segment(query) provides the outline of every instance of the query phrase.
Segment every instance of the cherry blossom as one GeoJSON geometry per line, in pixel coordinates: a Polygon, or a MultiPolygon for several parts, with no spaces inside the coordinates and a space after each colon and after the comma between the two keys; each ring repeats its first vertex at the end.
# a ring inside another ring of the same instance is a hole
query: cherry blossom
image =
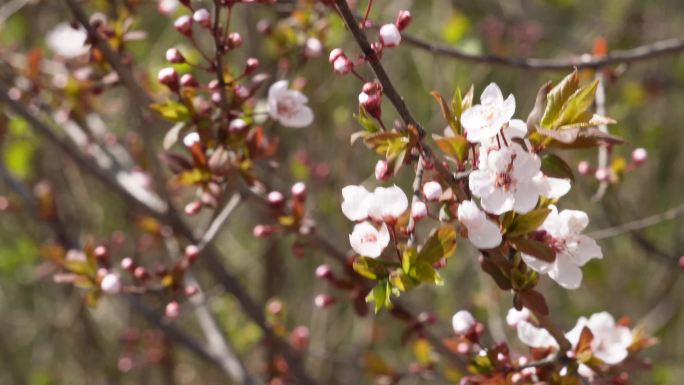
{"type": "Polygon", "coordinates": [[[394,185],[388,188],[382,187],[377,187],[368,201],[368,215],[375,220],[380,221],[393,221],[400,217],[408,208],[408,199],[405,193],[398,186],[394,185]]]}
{"type": "Polygon", "coordinates": [[[554,199],[564,195],[570,190],[570,182],[563,179],[547,177],[540,172],[541,160],[537,155],[525,151],[520,145],[513,143],[506,147],[503,147],[499,150],[489,150],[480,152],[478,169],[473,171],[469,177],[469,186],[473,194],[481,199],[482,208],[487,212],[498,215],[511,210],[524,214],[535,208],[540,194],[554,199]]]}
{"type": "Polygon", "coordinates": [[[342,190],[343,200],[341,207],[343,213],[350,221],[358,221],[366,219],[368,216],[368,201],[372,195],[371,193],[362,186],[351,185],[344,187],[342,190]]]}
{"type": "Polygon", "coordinates": [[[488,219],[483,211],[479,209],[477,205],[471,200],[461,202],[458,208],[457,213],[458,220],[468,229],[468,239],[479,249],[491,249],[501,244],[502,238],[498,225],[488,219]]]}
{"type": "Polygon", "coordinates": [[[355,225],[352,234],[350,234],[349,238],[352,249],[360,255],[373,258],[379,257],[384,249],[388,244],[390,240],[390,235],[386,224],[382,223],[379,231],[374,225],[367,221],[355,225]]]}
{"type": "Polygon", "coordinates": [[[591,315],[588,320],[585,316],[579,318],[575,327],[566,334],[566,338],[576,347],[582,331],[586,326],[592,332],[593,338],[591,344],[591,350],[594,356],[611,365],[617,364],[623,361],[629,355],[628,348],[632,342],[632,335],[630,329],[624,326],[617,325],[612,315],[607,312],[602,312],[591,315]]]}
{"type": "Polygon", "coordinates": [[[473,326],[477,323],[474,317],[469,311],[465,310],[459,310],[452,318],[452,326],[455,333],[460,334],[465,334],[469,332],[473,326]]]}
{"type": "Polygon", "coordinates": [[[522,258],[530,268],[540,273],[547,274],[566,289],[575,289],[579,287],[582,279],[582,272],[580,268],[590,260],[596,258],[600,259],[604,256],[596,241],[587,236],[580,234],[588,224],[588,217],[585,212],[574,210],[564,210],[559,213],[554,205],[550,205],[551,211],[539,229],[545,232],[545,239],[556,253],[556,260],[552,263],[542,261],[530,255],[522,253],[522,258]]]}
{"type": "Polygon", "coordinates": [[[426,217],[427,217],[428,213],[427,207],[425,203],[421,201],[416,201],[412,204],[411,209],[411,217],[416,221],[420,220],[426,217]]]}
{"type": "Polygon", "coordinates": [[[465,130],[467,140],[472,143],[479,143],[486,142],[497,135],[504,125],[512,118],[515,111],[516,104],[514,95],[510,95],[504,100],[501,90],[495,83],[490,83],[484,90],[481,95],[480,100],[481,104],[475,105],[461,113],[461,123],[465,130]]]}
{"type": "Polygon", "coordinates": [[[307,126],[312,123],[314,116],[312,110],[305,104],[309,101],[305,95],[298,91],[288,89],[288,81],[282,80],[273,84],[269,90],[268,95],[269,115],[286,127],[299,128],[307,126]]]}
{"type": "Polygon", "coordinates": [[[64,22],[58,24],[46,34],[46,42],[48,47],[55,53],[65,58],[69,59],[77,57],[87,53],[90,49],[90,45],[85,45],[87,37],[86,31],[82,28],[75,29],[68,23],[64,22]]]}
{"type": "Polygon", "coordinates": [[[107,273],[102,279],[100,283],[100,287],[103,292],[111,294],[115,294],[121,292],[122,286],[119,276],[113,273],[107,273]]]}

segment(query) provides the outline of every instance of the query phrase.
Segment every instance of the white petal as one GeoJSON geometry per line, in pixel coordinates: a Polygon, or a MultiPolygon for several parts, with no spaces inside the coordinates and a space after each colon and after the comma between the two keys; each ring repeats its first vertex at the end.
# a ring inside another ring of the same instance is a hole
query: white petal
{"type": "Polygon", "coordinates": [[[516,107],[516,103],[514,95],[510,94],[503,103],[502,108],[500,112],[500,118],[503,123],[508,122],[513,116],[515,112],[516,107]]]}
{"type": "Polygon", "coordinates": [[[594,356],[600,359],[606,363],[606,364],[613,365],[617,364],[623,361],[628,355],[628,351],[626,347],[616,344],[608,344],[596,349],[592,349],[594,356]]]}
{"type": "Polygon", "coordinates": [[[363,256],[374,258],[379,257],[389,241],[389,235],[386,226],[383,226],[380,233],[370,222],[365,221],[356,225],[349,237],[351,245],[355,252],[363,256]]]}
{"type": "Polygon", "coordinates": [[[305,127],[311,124],[314,118],[313,111],[307,106],[301,106],[296,113],[290,116],[280,116],[279,121],[283,126],[294,128],[300,128],[305,127]]]}
{"type": "Polygon", "coordinates": [[[282,93],[288,90],[289,82],[286,80],[281,80],[272,84],[270,88],[269,87],[268,98],[269,100],[274,98],[278,98],[282,93]]]}
{"type": "Polygon", "coordinates": [[[395,185],[388,188],[378,187],[374,190],[369,209],[369,215],[377,219],[391,218],[395,219],[401,216],[408,208],[408,199],[405,193],[397,186],[395,185]]]}
{"type": "Polygon", "coordinates": [[[512,327],[516,327],[518,323],[522,321],[526,321],[530,318],[531,314],[528,309],[523,307],[520,311],[514,308],[509,309],[506,316],[506,321],[508,325],[512,327]]]}
{"type": "Polygon", "coordinates": [[[477,197],[482,197],[491,194],[494,190],[495,179],[495,175],[488,171],[478,170],[474,170],[469,176],[469,187],[473,195],[477,197]]]}
{"type": "Polygon", "coordinates": [[[503,95],[500,89],[497,84],[492,82],[485,88],[480,97],[480,100],[483,105],[491,105],[499,107],[504,103],[503,99],[503,95]]]}
{"type": "Polygon", "coordinates": [[[87,33],[83,28],[75,29],[71,27],[69,23],[64,22],[57,25],[46,34],[46,43],[52,51],[68,59],[83,55],[89,51],[89,45],[84,45],[87,38],[87,33]]]}
{"type": "Polygon", "coordinates": [[[536,207],[539,195],[536,187],[533,183],[529,182],[517,187],[514,194],[514,201],[513,210],[520,214],[524,214],[529,212],[536,207]]]}
{"type": "Polygon", "coordinates": [[[553,267],[553,263],[546,262],[525,253],[521,253],[522,258],[528,267],[535,271],[539,273],[546,274],[553,267]]]}
{"type": "Polygon", "coordinates": [[[541,193],[546,197],[555,199],[563,196],[569,192],[571,188],[571,183],[568,179],[556,178],[548,177],[540,173],[535,178],[536,182],[539,184],[541,193]]]}
{"type": "Polygon", "coordinates": [[[562,254],[558,254],[552,269],[549,270],[548,275],[563,287],[567,289],[578,289],[582,280],[582,270],[568,258],[562,254]]]}
{"type": "Polygon", "coordinates": [[[587,226],[589,222],[588,216],[585,212],[577,210],[564,210],[559,213],[561,221],[567,223],[567,228],[568,234],[577,234],[584,230],[587,226]]]}
{"type": "Polygon", "coordinates": [[[572,240],[566,240],[566,250],[563,251],[573,262],[579,266],[582,266],[590,260],[595,258],[600,259],[603,257],[602,251],[600,247],[596,242],[596,241],[589,237],[584,235],[580,235],[572,238],[572,240]]]}
{"type": "Polygon", "coordinates": [[[488,212],[497,215],[502,214],[513,209],[515,201],[514,200],[512,194],[502,191],[501,189],[495,188],[491,194],[481,197],[481,204],[483,209],[488,212]]]}
{"type": "Polygon", "coordinates": [[[523,121],[519,119],[513,119],[508,122],[508,126],[504,130],[504,134],[507,140],[518,138],[524,138],[527,134],[527,124],[523,121]]]}
{"type": "Polygon", "coordinates": [[[534,348],[557,348],[558,344],[546,329],[539,328],[526,321],[521,321],[517,323],[517,333],[520,340],[527,345],[534,348]]]}
{"type": "Polygon", "coordinates": [[[580,317],[577,322],[575,326],[570,331],[565,334],[565,336],[568,340],[572,344],[573,348],[577,346],[581,333],[585,326],[587,326],[588,321],[586,317],[580,317]]]}
{"type": "Polygon", "coordinates": [[[368,198],[370,197],[371,193],[361,186],[350,185],[345,187],[342,189],[343,201],[341,205],[342,212],[349,220],[356,221],[365,219],[368,215],[368,198]]]}
{"type": "Polygon", "coordinates": [[[500,245],[502,241],[502,237],[498,226],[489,220],[484,220],[480,226],[472,231],[468,227],[468,239],[479,249],[491,249],[500,245]]]}

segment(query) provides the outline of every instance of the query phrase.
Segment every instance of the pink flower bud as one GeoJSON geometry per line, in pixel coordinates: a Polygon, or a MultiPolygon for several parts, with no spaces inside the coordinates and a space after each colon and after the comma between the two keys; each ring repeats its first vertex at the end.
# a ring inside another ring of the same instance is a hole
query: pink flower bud
{"type": "Polygon", "coordinates": [[[171,67],[166,67],[159,71],[158,76],[158,81],[169,88],[174,91],[178,90],[179,86],[179,77],[175,69],[171,67]]]}
{"type": "Polygon", "coordinates": [[[187,147],[191,147],[195,145],[200,143],[200,137],[198,133],[196,132],[191,132],[186,135],[183,139],[183,144],[187,147]]]}
{"type": "Polygon", "coordinates": [[[684,269],[684,255],[683,255],[679,257],[678,262],[680,268],[684,269]]]}
{"type": "Polygon", "coordinates": [[[132,271],[135,269],[136,265],[134,261],[130,257],[126,257],[121,260],[121,268],[128,271],[132,271]]]}
{"type": "Polygon", "coordinates": [[[282,193],[278,191],[272,191],[267,195],[267,199],[268,203],[274,206],[278,206],[282,205],[284,201],[284,197],[282,193]]]}
{"type": "Polygon", "coordinates": [[[434,181],[431,181],[424,184],[422,190],[425,197],[428,201],[438,201],[442,194],[442,188],[440,184],[434,181]]]}
{"type": "Polygon", "coordinates": [[[193,13],[192,19],[203,27],[206,28],[210,28],[211,26],[211,15],[209,11],[206,9],[202,8],[197,10],[193,13]]]}
{"type": "Polygon", "coordinates": [[[208,83],[208,87],[209,89],[214,91],[219,89],[220,87],[220,83],[215,78],[208,83]]]}
{"type": "Polygon", "coordinates": [[[391,176],[391,172],[388,165],[387,161],[380,159],[376,164],[374,172],[375,172],[375,176],[378,181],[384,181],[390,178],[391,176]]]}
{"type": "Polygon", "coordinates": [[[319,39],[312,37],[305,42],[304,51],[304,56],[308,58],[315,58],[320,56],[322,52],[322,45],[319,39]]]}
{"type": "Polygon", "coordinates": [[[165,56],[167,61],[171,63],[177,64],[181,64],[186,62],[185,58],[177,48],[169,48],[166,52],[165,56]]]}
{"type": "Polygon", "coordinates": [[[320,294],[315,297],[314,302],[315,306],[321,309],[324,309],[330,306],[336,302],[335,298],[329,295],[325,294],[320,294]]]}
{"type": "Polygon", "coordinates": [[[578,164],[577,169],[579,174],[585,176],[590,174],[592,170],[592,168],[589,162],[587,161],[580,161],[578,164]]]}
{"type": "Polygon", "coordinates": [[[176,19],[174,23],[174,27],[177,31],[186,36],[192,36],[192,18],[188,15],[183,15],[176,19]]]}
{"type": "Polygon", "coordinates": [[[638,166],[644,164],[646,161],[648,157],[648,153],[646,149],[642,148],[637,148],[631,153],[631,157],[634,164],[638,166]]]}
{"type": "Polygon", "coordinates": [[[180,314],[180,307],[177,301],[172,301],[167,304],[167,305],[165,309],[165,314],[168,318],[173,320],[178,318],[180,314]]]}
{"type": "Polygon", "coordinates": [[[195,78],[190,74],[185,74],[181,76],[180,80],[180,84],[182,87],[195,88],[199,86],[199,84],[195,78]]]}
{"type": "Polygon", "coordinates": [[[185,214],[189,216],[193,216],[197,214],[201,210],[202,206],[202,204],[198,199],[187,204],[184,209],[185,214]]]}
{"type": "Polygon", "coordinates": [[[416,221],[418,221],[428,216],[428,212],[426,204],[422,201],[417,201],[412,204],[411,209],[411,217],[416,221]]]}
{"type": "Polygon", "coordinates": [[[274,227],[269,225],[259,224],[254,227],[253,232],[253,236],[261,238],[266,237],[271,235],[275,232],[275,228],[274,227]]]}
{"type": "Polygon", "coordinates": [[[407,10],[400,10],[398,13],[395,23],[399,31],[403,31],[410,23],[412,19],[411,13],[407,10]]]}
{"type": "Polygon", "coordinates": [[[120,292],[122,288],[122,284],[118,275],[111,273],[107,273],[102,279],[100,283],[100,287],[103,292],[111,294],[116,294],[120,292]]]}
{"type": "Polygon", "coordinates": [[[307,348],[309,344],[310,337],[310,333],[309,329],[305,326],[297,326],[290,334],[289,338],[290,342],[295,348],[299,350],[303,350],[307,348]]]}
{"type": "Polygon", "coordinates": [[[106,262],[108,258],[108,251],[106,247],[102,245],[98,245],[94,250],[93,252],[95,257],[100,261],[106,262]]]}
{"type": "Polygon", "coordinates": [[[159,0],[157,4],[157,9],[160,14],[164,15],[168,15],[174,12],[178,7],[179,3],[175,0],[159,0]]]}
{"type": "Polygon", "coordinates": [[[184,293],[186,297],[190,297],[193,296],[199,292],[199,289],[195,286],[188,286],[184,288],[184,293]]]}
{"type": "Polygon", "coordinates": [[[213,92],[211,95],[211,101],[216,105],[220,105],[222,98],[222,94],[219,92],[213,92]]]}
{"type": "Polygon", "coordinates": [[[606,168],[602,168],[595,171],[595,178],[600,181],[603,182],[609,181],[610,177],[610,171],[606,168]]]}
{"type": "Polygon", "coordinates": [[[184,249],[184,254],[190,264],[194,263],[199,257],[200,255],[200,250],[198,246],[193,244],[186,246],[185,251],[184,249]]]}
{"type": "Polygon", "coordinates": [[[316,277],[319,278],[324,279],[328,279],[333,277],[333,273],[331,268],[330,266],[326,264],[321,264],[323,265],[318,266],[315,272],[316,277]]]}
{"type": "Polygon", "coordinates": [[[228,42],[227,40],[228,47],[232,49],[240,47],[243,43],[243,38],[242,38],[240,33],[236,32],[233,32],[228,35],[228,42]]]}
{"type": "Polygon", "coordinates": [[[236,134],[243,132],[244,132],[248,125],[247,124],[243,119],[238,118],[233,120],[229,123],[228,131],[231,133],[236,134]]]}
{"type": "Polygon", "coordinates": [[[342,57],[345,57],[346,59],[346,56],[343,50],[339,48],[336,48],[332,50],[329,55],[329,61],[332,65],[338,58],[342,57]]]}
{"type": "Polygon", "coordinates": [[[148,279],[150,275],[149,274],[144,267],[140,266],[139,266],[135,268],[133,273],[134,277],[140,280],[144,280],[148,279]]]}
{"type": "Polygon", "coordinates": [[[466,310],[461,310],[454,314],[452,318],[452,323],[453,329],[456,334],[462,335],[468,333],[477,323],[471,313],[466,310]]]}
{"type": "Polygon", "coordinates": [[[257,70],[260,64],[259,60],[256,58],[247,58],[245,69],[244,72],[246,74],[250,74],[257,70]]]}
{"type": "Polygon", "coordinates": [[[291,192],[296,198],[303,199],[306,197],[307,188],[305,184],[302,182],[297,182],[292,186],[291,191],[291,192]]]}
{"type": "Polygon", "coordinates": [[[360,107],[361,107],[372,116],[377,119],[379,119],[381,115],[381,105],[382,101],[380,93],[368,94],[364,92],[361,92],[358,97],[360,107]]]}
{"type": "Polygon", "coordinates": [[[333,68],[336,73],[342,75],[348,74],[353,68],[353,63],[347,58],[343,56],[339,56],[333,63],[333,68]]]}
{"type": "Polygon", "coordinates": [[[389,47],[394,47],[398,46],[401,41],[401,34],[399,30],[396,25],[392,24],[384,24],[380,29],[380,40],[384,46],[389,47]]]}

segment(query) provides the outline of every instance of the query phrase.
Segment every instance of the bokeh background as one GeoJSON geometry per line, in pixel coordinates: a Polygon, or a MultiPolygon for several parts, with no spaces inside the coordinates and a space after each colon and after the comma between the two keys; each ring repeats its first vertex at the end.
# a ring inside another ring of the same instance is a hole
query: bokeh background
{"type": "MultiPolygon", "coordinates": [[[[54,234],[22,206],[20,199],[6,183],[0,180],[0,383],[40,385],[65,384],[228,384],[222,373],[172,344],[118,297],[104,297],[95,308],[85,307],[81,290],[52,282],[53,267],[40,256],[54,234]]],[[[610,50],[625,49],[668,38],[684,36],[684,4],[679,0],[574,1],[570,0],[392,1],[376,0],[371,19],[390,23],[399,9],[410,9],[414,17],[408,33],[475,53],[490,53],[518,57],[562,58],[590,52],[597,38],[604,38],[610,50]]],[[[253,296],[265,302],[278,297],[286,304],[286,325],[308,325],[312,336],[306,363],[322,384],[373,383],[367,372],[407,367],[415,358],[417,347],[401,343],[402,325],[386,314],[358,318],[346,302],[323,311],[314,307],[313,298],[320,293],[338,294],[314,276],[315,267],[326,261],[325,256],[307,248],[301,258],[292,254],[293,237],[253,238],[253,225],[270,221],[267,210],[248,203],[243,205],[215,239],[232,271],[237,272],[253,296]]],[[[256,22],[264,18],[275,24],[289,15],[290,1],[271,9],[264,6],[237,6],[235,24],[245,37],[245,48],[232,61],[252,55],[260,56],[265,71],[292,79],[301,76],[317,118],[312,126],[300,130],[272,127],[280,135],[279,166],[266,175],[273,184],[286,192],[294,181],[308,182],[310,215],[331,243],[344,250],[352,227],[339,210],[341,187],[366,181],[372,186],[375,157],[359,143],[349,146],[349,135],[360,128],[353,118],[360,84],[350,77],[334,76],[326,57],[327,49],[338,46],[355,53],[355,47],[335,16],[329,17],[324,56],[283,69],[274,59],[283,52],[281,44],[256,32],[256,22]]],[[[614,149],[610,159],[629,158],[632,149],[643,146],[649,153],[649,161],[610,186],[602,200],[592,201],[599,184],[593,177],[578,176],[572,191],[559,206],[584,210],[591,216],[589,233],[668,210],[684,204],[684,133],[684,55],[668,55],[614,69],[606,84],[606,113],[618,121],[610,130],[627,141],[614,149]]],[[[578,317],[606,309],[617,318],[626,316],[658,337],[659,343],[642,353],[653,360],[652,370],[639,374],[634,384],[680,384],[684,373],[683,270],[676,261],[684,252],[682,218],[661,221],[639,232],[614,234],[599,241],[605,257],[585,265],[582,288],[567,292],[545,277],[540,285],[550,305],[553,319],[566,330],[572,327],[578,317]]],[[[49,185],[70,233],[86,239],[113,243],[113,260],[132,255],[143,263],[166,258],[156,239],[143,231],[131,208],[40,139],[24,121],[4,114],[0,117],[1,160],[14,177],[32,188],[49,185]]],[[[476,95],[492,80],[517,97],[517,118],[526,119],[538,87],[548,80],[558,81],[565,73],[468,63],[433,55],[405,44],[384,54],[383,62],[413,112],[430,132],[441,133],[445,123],[429,91],[451,95],[455,89],[475,85],[476,95]]],[[[503,320],[513,298],[479,271],[475,251],[463,242],[443,273],[446,283],[442,288],[422,287],[403,298],[417,310],[433,310],[445,326],[454,312],[466,307],[484,322],[495,339],[508,338],[515,347],[523,349],[503,320]]],[[[44,42],[45,34],[56,24],[71,18],[60,0],[28,1],[17,12],[4,14],[13,0],[0,0],[0,64],[3,80],[9,79],[7,62],[40,49],[48,59],[51,55],[44,42]]],[[[209,276],[196,272],[229,339],[254,371],[262,369],[261,333],[209,276]]],[[[147,31],[148,38],[128,46],[135,54],[136,70],[153,79],[164,63],[164,51],[182,40],[170,26],[172,19],[158,15],[155,1],[141,0],[138,9],[138,28],[147,31]]],[[[124,93],[114,91],[88,100],[120,141],[135,153],[136,147],[124,93]]],[[[186,307],[177,323],[202,340],[191,307],[186,307]]],[[[583,159],[596,166],[596,150],[560,154],[574,167],[583,159]]],[[[395,182],[409,192],[411,172],[404,168],[395,182]]],[[[108,1],[89,1],[88,10],[109,10],[108,1]]],[[[404,383],[444,383],[444,379],[424,380],[409,377],[404,383]]],[[[383,107],[386,121],[396,117],[389,103],[383,107]]],[[[151,80],[147,86],[163,99],[164,91],[151,80]]],[[[200,228],[208,222],[207,214],[191,220],[200,228]]],[[[158,127],[156,147],[160,147],[166,127],[158,127]]],[[[160,308],[164,304],[154,298],[145,299],[150,306],[160,308]]],[[[44,96],[53,107],[61,104],[46,91],[44,96]]],[[[192,192],[179,192],[179,207],[192,192]]],[[[584,71],[581,76],[589,80],[594,74],[584,71]]]]}

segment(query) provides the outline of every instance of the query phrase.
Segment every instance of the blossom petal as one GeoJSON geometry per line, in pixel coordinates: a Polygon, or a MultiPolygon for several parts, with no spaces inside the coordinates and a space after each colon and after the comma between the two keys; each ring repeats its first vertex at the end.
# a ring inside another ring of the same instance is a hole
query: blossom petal
{"type": "Polygon", "coordinates": [[[548,331],[542,328],[539,328],[526,321],[522,320],[517,323],[517,334],[520,341],[533,348],[558,348],[558,344],[548,331]]]}
{"type": "Polygon", "coordinates": [[[562,254],[557,254],[555,263],[552,268],[549,270],[548,275],[564,288],[569,289],[578,289],[581,283],[583,275],[581,269],[568,258],[562,254]]]}
{"type": "Polygon", "coordinates": [[[515,112],[516,107],[516,103],[514,95],[510,94],[503,103],[499,118],[503,123],[508,122],[513,116],[515,112]]]}
{"type": "Polygon", "coordinates": [[[592,259],[599,259],[603,258],[602,250],[595,240],[585,235],[578,235],[573,238],[572,246],[568,245],[565,252],[572,261],[579,266],[582,266],[592,259]]]}
{"type": "Polygon", "coordinates": [[[479,249],[491,249],[500,245],[502,241],[502,236],[498,226],[489,220],[485,219],[481,225],[474,231],[468,230],[468,239],[479,249]]]}
{"type": "Polygon", "coordinates": [[[495,188],[492,193],[481,198],[481,204],[483,209],[488,212],[494,214],[498,215],[508,211],[512,210],[515,202],[512,195],[501,190],[502,189],[495,188]]]}
{"type": "Polygon", "coordinates": [[[288,90],[289,82],[286,80],[281,80],[272,84],[269,89],[268,94],[268,98],[270,99],[277,98],[279,95],[288,90]]]}
{"type": "Polygon", "coordinates": [[[386,225],[383,224],[380,233],[370,222],[366,221],[355,225],[352,233],[349,237],[351,247],[359,254],[367,257],[376,258],[380,256],[382,252],[389,242],[389,234],[386,225]]]}
{"type": "Polygon", "coordinates": [[[284,126],[294,128],[300,128],[305,127],[309,125],[313,122],[314,116],[313,111],[307,106],[301,106],[297,111],[297,112],[290,116],[279,116],[279,122],[284,126]]]}
{"type": "Polygon", "coordinates": [[[528,267],[535,271],[539,273],[546,274],[553,267],[553,263],[546,262],[524,253],[521,253],[522,258],[528,267]]]}
{"type": "Polygon", "coordinates": [[[364,187],[360,186],[351,185],[345,187],[342,189],[343,201],[341,205],[342,212],[349,220],[356,221],[365,219],[368,215],[368,200],[371,195],[364,187]]]}
{"type": "Polygon", "coordinates": [[[503,95],[498,85],[492,82],[484,89],[480,97],[481,104],[486,105],[492,105],[498,107],[504,103],[503,99],[503,95]]]}

